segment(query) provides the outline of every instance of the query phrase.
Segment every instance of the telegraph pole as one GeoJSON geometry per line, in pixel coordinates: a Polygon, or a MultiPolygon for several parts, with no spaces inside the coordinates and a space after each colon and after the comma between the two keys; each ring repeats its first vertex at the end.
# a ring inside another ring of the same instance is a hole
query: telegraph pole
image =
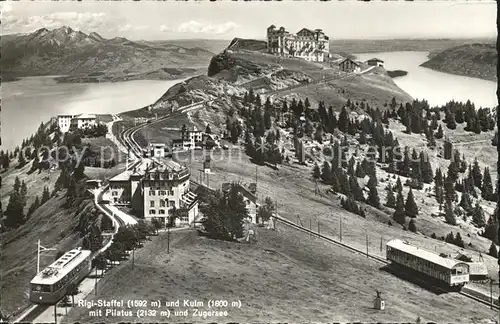
{"type": "Polygon", "coordinates": [[[368,257],[369,256],[368,247],[368,236],[366,232],[366,256],[368,257]]]}
{"type": "Polygon", "coordinates": [[[41,247],[40,240],[38,240],[37,243],[37,275],[40,271],[40,253],[43,252],[50,251],[54,251],[57,249],[53,248],[46,248],[42,246],[41,247]]]}
{"type": "Polygon", "coordinates": [[[96,272],[95,270],[96,274],[95,272],[95,286],[94,291],[95,289],[95,295],[97,295],[98,294],[97,289],[97,282],[98,284],[97,277],[98,276],[97,269],[97,264],[95,267],[96,272]]]}
{"type": "Polygon", "coordinates": [[[312,237],[312,220],[310,217],[310,237],[312,237]]]}
{"type": "Polygon", "coordinates": [[[132,254],[132,268],[134,268],[135,262],[135,247],[133,247],[132,254]]]}
{"type": "Polygon", "coordinates": [[[170,245],[170,227],[167,227],[167,253],[169,253],[170,245]]]}
{"type": "Polygon", "coordinates": [[[57,304],[54,304],[54,316],[55,324],[57,324],[57,304]]]}
{"type": "Polygon", "coordinates": [[[340,219],[340,231],[339,236],[341,243],[342,241],[342,216],[340,219]]]}

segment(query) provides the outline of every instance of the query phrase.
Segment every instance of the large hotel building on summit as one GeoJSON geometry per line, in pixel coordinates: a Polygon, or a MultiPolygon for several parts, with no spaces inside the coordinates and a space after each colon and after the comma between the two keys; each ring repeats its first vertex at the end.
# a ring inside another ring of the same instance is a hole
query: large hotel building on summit
{"type": "Polygon", "coordinates": [[[268,52],[278,56],[303,58],[308,61],[324,62],[330,57],[329,48],[329,37],[320,29],[311,30],[306,28],[301,29],[297,34],[292,34],[286,31],[284,27],[277,28],[272,24],[267,30],[267,46],[268,52]]]}

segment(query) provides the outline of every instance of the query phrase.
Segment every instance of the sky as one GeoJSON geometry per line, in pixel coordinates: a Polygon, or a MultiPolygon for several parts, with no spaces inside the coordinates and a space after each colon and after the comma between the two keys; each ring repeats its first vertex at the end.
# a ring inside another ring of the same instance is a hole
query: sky
{"type": "Polygon", "coordinates": [[[427,1],[407,2],[399,1],[369,2],[347,1],[337,2],[285,1],[278,2],[233,2],[225,1],[212,2],[106,1],[86,1],[82,2],[66,1],[50,1],[44,2],[32,1],[1,2],[2,34],[21,33],[32,32],[43,27],[50,29],[67,26],[86,33],[95,32],[107,38],[120,36],[135,40],[204,39],[231,39],[235,37],[261,39],[265,38],[266,28],[272,24],[278,27],[283,26],[289,31],[294,33],[305,27],[312,29],[321,28],[332,39],[454,38],[475,38],[496,37],[496,5],[494,1],[467,2],[441,1],[427,1]]]}

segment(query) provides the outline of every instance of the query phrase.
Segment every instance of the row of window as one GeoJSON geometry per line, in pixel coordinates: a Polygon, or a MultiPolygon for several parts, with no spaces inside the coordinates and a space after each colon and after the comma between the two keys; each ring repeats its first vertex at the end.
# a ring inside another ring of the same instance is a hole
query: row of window
{"type": "MultiPolygon", "coordinates": [[[[169,195],[170,196],[174,195],[174,191],[172,190],[158,190],[158,195],[161,196],[169,195]]],[[[149,196],[154,196],[156,195],[156,191],[154,190],[149,190],[149,196]]]]}
{"type": "Polygon", "coordinates": [[[87,258],[86,260],[82,262],[65,276],[59,280],[59,281],[52,285],[35,285],[37,284],[32,285],[32,291],[41,292],[45,293],[56,292],[60,290],[63,287],[70,281],[74,279],[80,272],[83,269],[89,265],[89,259],[87,258]]]}
{"type": "MultiPolygon", "coordinates": [[[[166,214],[164,209],[159,209],[158,212],[158,214],[163,215],[165,215],[166,214]]],[[[149,212],[150,215],[156,215],[156,210],[152,209],[150,209],[149,212]]]]}
{"type": "MultiPolygon", "coordinates": [[[[174,207],[175,205],[175,201],[171,200],[167,202],[168,201],[162,200],[160,200],[159,205],[159,207],[174,207]]],[[[150,208],[154,208],[155,206],[155,201],[150,201],[150,208]]]]}

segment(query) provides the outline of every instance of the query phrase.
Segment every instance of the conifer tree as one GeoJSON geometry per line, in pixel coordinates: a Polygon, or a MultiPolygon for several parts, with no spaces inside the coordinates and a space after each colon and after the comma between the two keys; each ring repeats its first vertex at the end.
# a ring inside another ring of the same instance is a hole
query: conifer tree
{"type": "Polygon", "coordinates": [[[495,199],[493,189],[492,182],[490,174],[489,169],[487,166],[484,170],[483,182],[482,187],[482,191],[481,193],[483,198],[487,200],[494,201],[495,199]]]}
{"type": "Polygon", "coordinates": [[[472,170],[472,175],[474,183],[474,186],[478,187],[480,190],[482,187],[482,176],[481,172],[477,159],[475,159],[472,170]]]}
{"type": "Polygon", "coordinates": [[[41,205],[42,205],[47,201],[50,199],[50,194],[49,190],[47,186],[44,186],[43,192],[42,194],[41,205]]]}
{"type": "Polygon", "coordinates": [[[362,165],[363,164],[357,163],[355,174],[356,177],[360,178],[364,178],[366,175],[366,173],[362,165]]]}
{"type": "Polygon", "coordinates": [[[387,188],[387,191],[386,206],[392,208],[394,208],[396,204],[396,201],[393,190],[390,184],[390,182],[387,188]]]}
{"type": "Polygon", "coordinates": [[[372,176],[371,175],[367,185],[369,189],[368,198],[368,204],[376,208],[380,208],[380,199],[378,195],[377,186],[377,182],[376,177],[372,176]]]}
{"type": "Polygon", "coordinates": [[[435,135],[435,138],[438,139],[442,139],[444,135],[442,128],[442,127],[443,126],[439,125],[438,129],[435,135]]]}
{"type": "Polygon", "coordinates": [[[408,193],[405,207],[405,211],[406,215],[412,218],[415,218],[418,214],[418,208],[415,202],[412,190],[412,188],[411,187],[408,193]]]}
{"type": "Polygon", "coordinates": [[[440,168],[437,168],[436,173],[434,179],[436,186],[442,186],[443,184],[443,177],[440,168]]]}
{"type": "Polygon", "coordinates": [[[325,161],[323,164],[321,174],[321,178],[325,184],[330,184],[330,183],[332,179],[332,172],[329,164],[325,161]]]}
{"type": "Polygon", "coordinates": [[[448,224],[452,225],[456,225],[456,218],[453,209],[452,201],[451,200],[447,198],[445,201],[445,220],[448,224]]]}
{"type": "Polygon", "coordinates": [[[484,212],[478,201],[477,201],[472,214],[472,222],[478,227],[484,227],[486,224],[484,216],[484,212]]]}
{"type": "Polygon", "coordinates": [[[472,203],[470,198],[464,186],[463,190],[459,204],[459,206],[463,208],[466,212],[468,214],[472,212],[472,203]]]}
{"type": "Polygon", "coordinates": [[[452,161],[449,165],[448,167],[447,178],[448,179],[453,182],[455,182],[458,178],[458,166],[456,162],[454,161],[452,161]]]}
{"type": "Polygon", "coordinates": [[[409,223],[408,229],[412,232],[416,233],[417,231],[415,219],[412,218],[409,223]]]}
{"type": "Polygon", "coordinates": [[[398,177],[396,183],[395,188],[396,192],[401,193],[403,188],[402,185],[400,177],[398,177]]]}
{"type": "Polygon", "coordinates": [[[320,179],[321,177],[321,171],[317,163],[316,163],[313,169],[313,178],[316,179],[320,179]]]}
{"type": "Polygon", "coordinates": [[[396,205],[395,210],[393,214],[393,219],[398,223],[402,225],[405,225],[405,209],[404,200],[401,192],[398,192],[396,201],[396,205]]]}
{"type": "Polygon", "coordinates": [[[366,201],[365,200],[364,196],[363,191],[359,185],[357,178],[353,177],[354,176],[349,176],[349,182],[350,192],[352,193],[354,200],[362,202],[366,201]]]}
{"type": "Polygon", "coordinates": [[[339,116],[338,125],[339,130],[345,133],[347,133],[347,132],[349,125],[349,118],[348,113],[346,107],[343,107],[339,116]]]}
{"type": "Polygon", "coordinates": [[[433,173],[431,164],[428,156],[421,152],[420,155],[420,167],[422,175],[422,177],[421,181],[422,181],[429,184],[433,181],[433,173]]]}
{"type": "Polygon", "coordinates": [[[489,252],[488,254],[493,257],[496,258],[498,258],[498,250],[494,242],[491,242],[490,249],[489,247],[489,252]]]}
{"type": "Polygon", "coordinates": [[[16,228],[23,224],[24,224],[25,220],[24,209],[21,193],[15,190],[11,193],[5,214],[6,216],[4,222],[5,226],[11,228],[16,228]]]}

